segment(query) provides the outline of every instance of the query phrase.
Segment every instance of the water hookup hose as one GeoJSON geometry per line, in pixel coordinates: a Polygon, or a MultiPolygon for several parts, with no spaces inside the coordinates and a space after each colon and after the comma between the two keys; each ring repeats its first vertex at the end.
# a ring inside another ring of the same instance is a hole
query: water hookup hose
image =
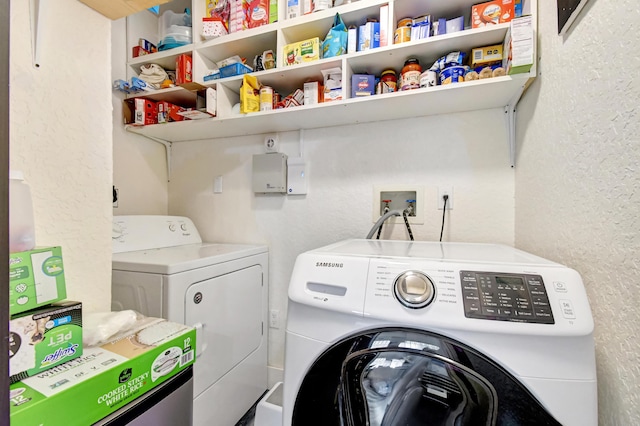
{"type": "Polygon", "coordinates": [[[405,209],[406,210],[390,210],[385,213],[378,219],[369,232],[366,237],[366,239],[371,239],[378,229],[378,237],[379,237],[381,229],[385,221],[389,218],[395,216],[402,216],[404,220],[411,242],[414,240],[413,236],[408,220],[407,216],[409,212],[405,209]]]}

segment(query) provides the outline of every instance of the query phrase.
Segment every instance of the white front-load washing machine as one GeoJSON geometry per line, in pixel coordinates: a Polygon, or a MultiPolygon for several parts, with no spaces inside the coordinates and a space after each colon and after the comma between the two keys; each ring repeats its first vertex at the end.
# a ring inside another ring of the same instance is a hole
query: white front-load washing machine
{"type": "Polygon", "coordinates": [[[245,414],[267,389],[267,332],[266,327],[268,303],[268,250],[266,246],[256,245],[203,243],[197,230],[190,219],[177,216],[115,216],[113,221],[112,310],[132,309],[146,316],[158,317],[196,327],[196,361],[194,366],[193,425],[233,426],[245,414]]]}
{"type": "Polygon", "coordinates": [[[333,425],[358,426],[469,425],[597,425],[596,375],[592,316],[582,280],[575,270],[504,245],[367,240],[349,240],[298,255],[290,282],[284,372],[283,425],[333,425]]]}

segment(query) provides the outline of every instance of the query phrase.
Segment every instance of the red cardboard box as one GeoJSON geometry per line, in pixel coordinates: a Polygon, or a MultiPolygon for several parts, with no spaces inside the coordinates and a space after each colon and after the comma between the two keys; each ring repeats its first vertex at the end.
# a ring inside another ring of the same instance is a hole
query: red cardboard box
{"type": "Polygon", "coordinates": [[[164,123],[176,121],[182,121],[186,118],[178,113],[189,110],[191,108],[186,108],[164,101],[160,101],[157,103],[158,111],[158,123],[164,123]]]}
{"type": "Polygon", "coordinates": [[[514,17],[515,13],[514,8],[515,0],[494,0],[472,6],[471,21],[471,28],[477,28],[501,23],[510,22],[514,17]]]}
{"type": "Polygon", "coordinates": [[[132,55],[134,58],[140,56],[149,54],[152,53],[139,46],[134,46],[133,49],[132,55]]]}
{"type": "Polygon", "coordinates": [[[191,55],[186,54],[182,54],[177,57],[176,63],[176,85],[192,82],[192,59],[191,55]]]}
{"type": "Polygon", "coordinates": [[[148,99],[140,98],[134,98],[134,111],[133,124],[142,125],[157,124],[157,106],[156,102],[148,99]]]}

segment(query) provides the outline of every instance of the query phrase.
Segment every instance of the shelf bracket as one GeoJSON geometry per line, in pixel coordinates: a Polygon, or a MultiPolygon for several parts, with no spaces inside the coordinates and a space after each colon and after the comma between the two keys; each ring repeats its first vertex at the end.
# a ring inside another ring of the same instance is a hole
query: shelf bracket
{"type": "Polygon", "coordinates": [[[167,168],[167,181],[170,182],[171,174],[171,159],[172,147],[172,143],[164,140],[148,136],[144,136],[151,140],[161,144],[164,145],[166,154],[167,168]]]}
{"type": "Polygon", "coordinates": [[[40,0],[30,0],[30,9],[29,7],[30,16],[32,55],[33,66],[36,68],[40,68],[40,44],[42,33],[41,27],[42,15],[42,8],[40,0]]]}
{"type": "Polygon", "coordinates": [[[510,163],[511,167],[515,168],[516,150],[516,124],[517,106],[527,86],[525,83],[504,108],[505,117],[506,119],[507,135],[509,147],[510,163]]]}

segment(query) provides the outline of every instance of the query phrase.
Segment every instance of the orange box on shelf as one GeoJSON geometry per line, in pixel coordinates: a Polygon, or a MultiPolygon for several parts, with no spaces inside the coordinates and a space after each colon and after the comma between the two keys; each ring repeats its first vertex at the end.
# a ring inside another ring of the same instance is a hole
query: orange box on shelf
{"type": "Polygon", "coordinates": [[[471,27],[476,28],[508,22],[512,20],[515,14],[514,5],[515,0],[495,0],[483,3],[472,6],[471,17],[471,27]]]}
{"type": "Polygon", "coordinates": [[[132,50],[132,57],[136,57],[146,55],[152,53],[139,46],[134,46],[132,50]]]}
{"type": "Polygon", "coordinates": [[[180,54],[176,60],[176,85],[192,82],[192,59],[191,55],[185,54],[180,54]]]}

